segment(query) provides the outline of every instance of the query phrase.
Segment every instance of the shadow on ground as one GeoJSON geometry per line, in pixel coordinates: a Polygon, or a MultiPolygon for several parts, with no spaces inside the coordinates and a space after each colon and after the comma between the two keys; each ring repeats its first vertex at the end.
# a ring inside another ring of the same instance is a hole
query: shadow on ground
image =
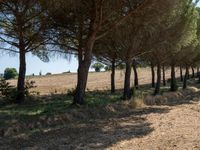
{"type": "Polygon", "coordinates": [[[47,131],[43,130],[35,133],[33,133],[28,136],[9,137],[1,139],[0,143],[3,149],[53,149],[103,149],[111,147],[112,145],[122,141],[127,140],[134,138],[139,138],[145,136],[149,134],[154,130],[151,126],[152,125],[146,121],[145,115],[152,113],[168,113],[170,109],[166,108],[156,108],[147,108],[135,110],[121,109],[120,112],[109,116],[105,114],[105,116],[101,116],[101,118],[84,121],[70,123],[60,129],[56,129],[52,128],[47,131]]]}

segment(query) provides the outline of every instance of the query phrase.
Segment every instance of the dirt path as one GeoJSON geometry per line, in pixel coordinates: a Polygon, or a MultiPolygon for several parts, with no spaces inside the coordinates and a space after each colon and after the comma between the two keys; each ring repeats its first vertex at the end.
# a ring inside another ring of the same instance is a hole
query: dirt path
{"type": "Polygon", "coordinates": [[[57,150],[83,150],[96,149],[119,150],[174,150],[200,150],[200,102],[192,102],[191,104],[187,104],[175,106],[171,106],[151,107],[140,110],[130,111],[122,110],[120,113],[113,116],[94,120],[88,120],[87,123],[76,123],[70,124],[61,129],[36,133],[29,136],[24,136],[0,139],[0,149],[18,150],[57,150]]]}
{"type": "Polygon", "coordinates": [[[169,108],[171,109],[169,113],[163,114],[151,114],[144,116],[146,117],[148,122],[152,124],[151,127],[155,130],[148,135],[140,138],[135,138],[119,142],[111,147],[107,148],[112,150],[121,149],[119,150],[124,149],[151,150],[199,150],[200,148],[200,103],[195,103],[188,105],[183,105],[169,108]]]}

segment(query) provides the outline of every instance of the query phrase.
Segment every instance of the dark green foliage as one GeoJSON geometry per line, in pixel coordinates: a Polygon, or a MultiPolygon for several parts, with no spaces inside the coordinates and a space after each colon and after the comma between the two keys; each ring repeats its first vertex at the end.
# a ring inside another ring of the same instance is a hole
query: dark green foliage
{"type": "Polygon", "coordinates": [[[111,67],[110,66],[106,66],[104,67],[105,71],[111,71],[111,67]]]}
{"type": "Polygon", "coordinates": [[[72,89],[68,89],[67,92],[67,96],[74,96],[76,91],[75,90],[73,87],[72,89]]]}
{"type": "Polygon", "coordinates": [[[4,79],[1,79],[0,82],[0,92],[1,96],[6,98],[10,100],[11,99],[13,99],[16,95],[16,88],[15,87],[10,85],[11,84],[4,79]]]}
{"type": "Polygon", "coordinates": [[[39,74],[39,76],[42,76],[42,71],[40,71],[39,74]]]}
{"type": "Polygon", "coordinates": [[[131,88],[131,93],[132,97],[135,97],[136,95],[136,87],[135,86],[131,88]]]}
{"type": "Polygon", "coordinates": [[[15,78],[18,74],[16,69],[14,68],[6,68],[4,71],[4,79],[8,80],[11,79],[15,78]]]}
{"type": "MultiPolygon", "coordinates": [[[[16,99],[17,94],[17,90],[15,86],[9,85],[11,84],[4,79],[1,79],[0,82],[0,95],[7,100],[12,101],[10,102],[14,102],[15,97],[16,99]]],[[[30,91],[31,89],[37,87],[33,84],[35,84],[35,81],[29,81],[27,80],[25,84],[25,96],[28,97],[35,93],[34,91],[30,91]]],[[[37,95],[39,94],[37,93],[36,93],[37,95]]]]}
{"type": "Polygon", "coordinates": [[[120,65],[116,67],[117,69],[121,70],[125,69],[125,65],[126,64],[122,63],[120,65]]]}
{"type": "Polygon", "coordinates": [[[52,75],[53,74],[49,72],[45,74],[47,75],[46,76],[52,75]]]}
{"type": "Polygon", "coordinates": [[[104,66],[104,65],[100,63],[96,63],[92,65],[92,68],[95,69],[95,72],[100,72],[102,68],[103,70],[104,66]]]}

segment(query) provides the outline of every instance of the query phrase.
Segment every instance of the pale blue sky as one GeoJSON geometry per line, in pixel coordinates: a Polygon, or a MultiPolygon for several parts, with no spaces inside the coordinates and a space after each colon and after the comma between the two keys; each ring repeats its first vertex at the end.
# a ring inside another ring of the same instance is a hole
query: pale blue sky
{"type": "MultiPolygon", "coordinates": [[[[60,57],[56,58],[52,58],[51,57],[50,62],[46,63],[43,62],[35,56],[28,54],[27,57],[27,75],[33,74],[33,73],[37,75],[41,70],[42,72],[42,74],[46,74],[47,72],[56,73],[60,73],[65,72],[70,70],[72,72],[77,72],[78,64],[77,59],[72,56],[70,61],[67,59],[62,58],[60,57]]],[[[10,56],[5,54],[0,56],[0,73],[3,73],[5,68],[9,67],[16,68],[18,71],[19,65],[19,61],[18,56],[10,56]]],[[[200,3],[197,5],[200,6],[200,3]]]]}
{"type": "MultiPolygon", "coordinates": [[[[29,75],[33,73],[37,75],[41,70],[42,72],[42,74],[46,74],[48,72],[55,73],[59,73],[66,72],[70,70],[72,72],[76,72],[78,67],[78,64],[77,59],[72,56],[70,61],[67,59],[62,58],[60,57],[56,58],[52,58],[51,57],[50,62],[46,63],[41,61],[40,59],[35,56],[31,55],[33,54],[28,54],[27,57],[27,75],[29,75]]],[[[19,60],[18,56],[10,56],[5,54],[0,56],[0,73],[3,73],[5,68],[9,67],[16,68],[18,71],[19,65],[19,60]]]]}

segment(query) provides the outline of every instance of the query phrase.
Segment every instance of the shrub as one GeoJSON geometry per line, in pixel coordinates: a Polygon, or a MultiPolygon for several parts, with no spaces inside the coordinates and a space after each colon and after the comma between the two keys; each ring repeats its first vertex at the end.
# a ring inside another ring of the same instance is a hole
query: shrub
{"type": "MultiPolygon", "coordinates": [[[[15,100],[17,95],[17,88],[13,86],[11,86],[9,82],[8,83],[5,79],[1,79],[0,82],[0,92],[1,96],[2,96],[8,100],[11,101],[15,100]]],[[[41,94],[40,93],[33,91],[30,92],[30,89],[37,87],[33,84],[35,84],[35,81],[28,81],[28,79],[25,83],[25,96],[28,97],[33,94],[37,95],[41,94]]]]}
{"type": "Polygon", "coordinates": [[[42,71],[40,71],[39,74],[39,76],[42,76],[42,71]]]}
{"type": "Polygon", "coordinates": [[[116,67],[118,68],[116,69],[122,70],[126,68],[126,65],[123,63],[122,63],[116,67]]]}
{"type": "Polygon", "coordinates": [[[53,74],[49,72],[45,74],[47,75],[46,76],[52,75],[53,74]]]}
{"type": "Polygon", "coordinates": [[[11,84],[4,79],[1,79],[0,82],[0,92],[1,96],[2,96],[8,99],[9,100],[14,99],[16,97],[17,93],[16,87],[9,85],[11,84]]]}
{"type": "Polygon", "coordinates": [[[4,71],[4,79],[8,80],[9,79],[15,78],[18,74],[16,69],[14,68],[6,68],[4,71]]]}
{"type": "Polygon", "coordinates": [[[92,65],[92,68],[95,69],[95,72],[100,72],[102,68],[103,70],[104,66],[104,65],[100,63],[96,63],[92,65]]]}
{"type": "Polygon", "coordinates": [[[130,104],[129,104],[132,109],[141,108],[145,106],[143,98],[133,98],[130,102],[130,104]]]}
{"type": "Polygon", "coordinates": [[[35,86],[36,81],[35,83],[35,81],[31,81],[27,80],[25,83],[25,96],[27,96],[27,97],[36,92],[32,91],[34,92],[30,92],[30,89],[36,88],[38,86],[35,86]]]}
{"type": "Polygon", "coordinates": [[[68,89],[67,92],[67,96],[74,96],[76,91],[73,87],[72,89],[68,89]]]}
{"type": "Polygon", "coordinates": [[[104,70],[105,68],[105,71],[111,71],[111,67],[109,66],[105,66],[104,70]]]}

